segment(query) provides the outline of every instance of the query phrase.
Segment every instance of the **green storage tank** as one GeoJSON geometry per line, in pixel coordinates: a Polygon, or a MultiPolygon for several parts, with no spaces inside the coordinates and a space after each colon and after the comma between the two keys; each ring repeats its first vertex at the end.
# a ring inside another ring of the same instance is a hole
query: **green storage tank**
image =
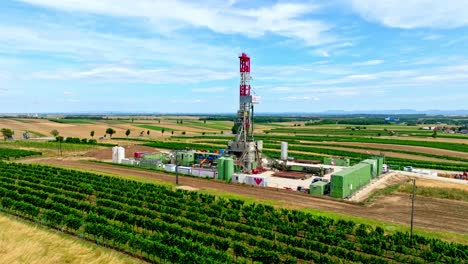
{"type": "Polygon", "coordinates": [[[226,158],[222,157],[218,159],[217,160],[217,170],[218,172],[217,179],[222,180],[224,180],[225,170],[225,159],[226,158]]]}
{"type": "Polygon", "coordinates": [[[358,190],[362,187],[369,183],[372,177],[371,164],[364,163],[360,163],[356,165],[341,171],[333,174],[331,178],[331,197],[338,198],[342,199],[352,194],[358,190]]]}
{"type": "Polygon", "coordinates": [[[224,180],[226,181],[230,181],[232,180],[232,176],[234,173],[234,160],[231,158],[226,158],[224,162],[224,171],[225,169],[224,180]]]}
{"type": "Polygon", "coordinates": [[[309,192],[311,195],[322,196],[328,193],[329,193],[330,188],[330,184],[329,182],[325,182],[320,181],[313,183],[310,185],[309,192]]]}

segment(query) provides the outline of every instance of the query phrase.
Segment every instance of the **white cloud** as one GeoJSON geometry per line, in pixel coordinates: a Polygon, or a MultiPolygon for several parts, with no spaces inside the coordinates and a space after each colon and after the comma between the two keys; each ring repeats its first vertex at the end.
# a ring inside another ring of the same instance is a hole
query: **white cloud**
{"type": "Polygon", "coordinates": [[[370,66],[379,65],[385,62],[382,60],[368,60],[368,61],[353,63],[354,66],[370,66]]]}
{"type": "Polygon", "coordinates": [[[354,11],[361,15],[366,20],[380,23],[389,27],[408,29],[419,28],[454,28],[468,26],[468,0],[449,0],[445,1],[441,0],[386,0],[382,1],[370,0],[348,0],[349,3],[354,11]]]}
{"type": "Polygon", "coordinates": [[[205,81],[224,80],[237,76],[237,74],[229,72],[216,71],[207,69],[177,68],[138,69],[117,65],[110,65],[106,66],[101,66],[89,69],[81,70],[65,70],[52,73],[35,73],[30,76],[31,79],[60,80],[90,80],[112,82],[130,82],[159,84],[176,83],[180,84],[185,83],[196,83],[205,81]]]}
{"type": "Polygon", "coordinates": [[[319,99],[318,97],[304,96],[289,96],[285,97],[279,99],[282,101],[287,101],[291,102],[298,101],[319,101],[319,99]]]}
{"type": "Polygon", "coordinates": [[[352,75],[346,76],[345,75],[344,80],[355,81],[362,81],[373,80],[377,79],[377,76],[373,74],[355,74],[357,75],[352,75]]]}
{"type": "Polygon", "coordinates": [[[126,61],[153,62],[190,65],[206,65],[206,61],[210,61],[209,67],[226,67],[232,59],[233,55],[237,55],[240,51],[231,47],[193,42],[185,37],[161,38],[147,38],[125,37],[112,34],[107,34],[85,31],[79,28],[47,25],[42,24],[27,27],[21,26],[0,25],[0,50],[6,53],[15,54],[30,52],[46,53],[50,56],[58,56],[73,59],[77,61],[98,61],[99,63],[112,62],[112,63],[126,61]]]}
{"type": "Polygon", "coordinates": [[[273,5],[256,8],[240,9],[229,3],[218,1],[205,1],[201,2],[191,1],[163,1],[141,0],[136,1],[130,0],[101,0],[97,1],[81,0],[19,0],[26,3],[73,12],[80,12],[121,17],[129,17],[140,18],[150,21],[157,31],[168,33],[186,28],[204,28],[216,33],[245,35],[251,37],[258,37],[270,33],[285,37],[303,41],[307,47],[332,42],[335,38],[326,34],[331,28],[331,26],[318,20],[308,19],[303,17],[316,11],[319,7],[311,2],[297,3],[277,3],[273,5]]]}

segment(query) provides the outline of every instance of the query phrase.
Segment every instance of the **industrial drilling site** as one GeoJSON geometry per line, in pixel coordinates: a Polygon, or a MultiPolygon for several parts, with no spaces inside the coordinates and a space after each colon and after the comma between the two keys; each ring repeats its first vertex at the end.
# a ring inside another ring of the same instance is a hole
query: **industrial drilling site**
{"type": "Polygon", "coordinates": [[[221,149],[211,152],[203,150],[187,149],[156,153],[135,152],[132,159],[125,159],[125,149],[121,147],[113,147],[112,152],[113,162],[142,167],[158,169],[181,174],[215,179],[240,184],[245,184],[262,187],[269,187],[300,191],[319,196],[328,195],[332,197],[341,199],[348,198],[368,184],[387,170],[383,156],[365,160],[351,167],[349,159],[324,157],[324,160],[299,160],[288,156],[288,142],[281,142],[281,152],[280,159],[274,159],[262,153],[263,147],[263,141],[254,139],[254,105],[259,102],[258,97],[254,94],[250,84],[250,57],[243,52],[240,57],[240,71],[239,108],[235,122],[236,138],[228,142],[226,149],[221,149]]]}

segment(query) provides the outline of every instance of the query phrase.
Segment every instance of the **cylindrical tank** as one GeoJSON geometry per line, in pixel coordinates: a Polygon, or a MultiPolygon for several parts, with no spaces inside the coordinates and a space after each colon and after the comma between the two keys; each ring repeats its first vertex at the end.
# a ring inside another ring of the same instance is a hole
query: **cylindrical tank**
{"type": "Polygon", "coordinates": [[[217,160],[217,166],[218,174],[217,179],[224,180],[225,172],[225,159],[226,158],[222,157],[217,160]]]}
{"type": "Polygon", "coordinates": [[[287,160],[288,156],[288,143],[286,142],[281,142],[281,154],[280,159],[283,160],[287,160]]]}
{"type": "Polygon", "coordinates": [[[263,142],[264,141],[261,140],[257,141],[257,147],[258,151],[262,151],[263,149],[263,142]]]}
{"type": "Polygon", "coordinates": [[[117,163],[121,163],[122,161],[125,157],[125,149],[123,147],[117,146],[112,148],[112,162],[117,163]]]}
{"type": "Polygon", "coordinates": [[[232,176],[234,173],[234,160],[231,158],[226,158],[224,161],[225,176],[224,179],[226,181],[230,181],[232,180],[232,176]]]}

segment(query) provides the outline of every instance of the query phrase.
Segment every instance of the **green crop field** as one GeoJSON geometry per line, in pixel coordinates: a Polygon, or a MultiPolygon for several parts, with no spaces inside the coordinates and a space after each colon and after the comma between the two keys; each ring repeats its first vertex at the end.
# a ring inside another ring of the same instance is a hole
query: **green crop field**
{"type": "MultiPolygon", "coordinates": [[[[25,148],[44,151],[57,151],[59,147],[59,142],[46,142],[24,141],[0,141],[0,147],[9,148],[25,148]]],[[[82,144],[66,143],[62,142],[60,147],[63,152],[84,151],[94,149],[98,147],[97,145],[86,144],[82,144]]]]}
{"type": "Polygon", "coordinates": [[[41,155],[42,154],[41,152],[25,150],[16,149],[8,148],[0,148],[0,160],[4,159],[8,159],[13,158],[13,159],[26,157],[29,156],[41,155]]]}
{"type": "Polygon", "coordinates": [[[167,187],[52,167],[0,162],[0,206],[1,210],[87,239],[142,258],[150,262],[225,263],[295,263],[299,262],[332,263],[358,262],[363,263],[392,263],[396,262],[419,263],[465,263],[468,258],[468,246],[415,235],[410,239],[408,233],[396,232],[387,234],[381,226],[374,227],[345,220],[337,220],[300,211],[293,211],[260,204],[246,204],[241,200],[220,198],[212,195],[182,190],[174,191],[167,187]]]}
{"type": "Polygon", "coordinates": [[[138,124],[137,127],[143,128],[151,130],[159,131],[163,131],[163,130],[169,134],[172,131],[178,131],[180,130],[165,127],[161,126],[158,126],[150,124],[138,124]]]}

